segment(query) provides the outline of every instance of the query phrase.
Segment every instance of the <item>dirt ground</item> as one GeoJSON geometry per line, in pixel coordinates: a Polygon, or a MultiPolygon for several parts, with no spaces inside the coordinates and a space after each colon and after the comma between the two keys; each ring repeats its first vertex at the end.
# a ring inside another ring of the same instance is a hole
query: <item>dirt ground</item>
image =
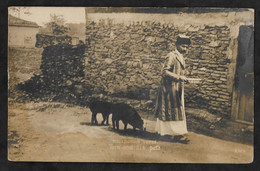
{"type": "MultiPolygon", "coordinates": [[[[38,102],[40,103],[29,102],[25,104],[13,102],[9,106],[9,123],[8,121],[9,138],[8,159],[12,161],[57,161],[80,162],[130,162],[181,163],[249,163],[253,161],[253,146],[232,142],[210,137],[192,132],[188,134],[190,141],[189,145],[176,142],[170,142],[166,139],[154,140],[154,134],[155,120],[145,120],[147,132],[133,131],[130,125],[125,133],[123,130],[116,131],[112,130],[111,121],[109,126],[94,126],[90,125],[91,113],[88,108],[68,104],[53,102],[38,102]]],[[[99,113],[97,120],[101,123],[102,117],[99,113]]],[[[120,125],[121,130],[124,125],[120,125]]]]}

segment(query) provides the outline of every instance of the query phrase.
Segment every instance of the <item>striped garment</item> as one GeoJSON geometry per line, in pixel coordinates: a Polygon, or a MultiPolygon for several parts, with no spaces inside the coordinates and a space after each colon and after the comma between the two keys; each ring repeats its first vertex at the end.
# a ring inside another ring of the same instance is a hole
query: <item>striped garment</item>
{"type": "Polygon", "coordinates": [[[179,134],[183,134],[187,133],[186,119],[184,107],[184,82],[179,81],[179,76],[184,76],[185,61],[182,55],[176,50],[167,54],[165,63],[163,67],[162,72],[161,86],[159,87],[158,94],[156,102],[155,111],[155,115],[158,119],[157,118],[156,132],[162,135],[166,135],[167,134],[172,135],[179,134]]]}

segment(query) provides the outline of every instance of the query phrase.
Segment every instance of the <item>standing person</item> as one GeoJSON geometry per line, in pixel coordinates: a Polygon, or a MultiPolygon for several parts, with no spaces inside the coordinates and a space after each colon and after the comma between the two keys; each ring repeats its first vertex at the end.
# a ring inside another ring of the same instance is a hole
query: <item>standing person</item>
{"type": "Polygon", "coordinates": [[[183,55],[186,53],[188,45],[190,45],[190,40],[187,36],[179,35],[175,44],[176,48],[174,50],[174,46],[170,44],[168,48],[173,51],[167,54],[165,62],[162,69],[162,74],[161,85],[158,91],[158,94],[156,102],[155,111],[155,116],[157,119],[155,131],[162,136],[166,135],[167,136],[173,136],[173,140],[178,141],[189,142],[189,140],[186,136],[187,132],[186,118],[184,106],[184,82],[188,82],[186,77],[184,76],[185,66],[185,61],[183,55]]]}

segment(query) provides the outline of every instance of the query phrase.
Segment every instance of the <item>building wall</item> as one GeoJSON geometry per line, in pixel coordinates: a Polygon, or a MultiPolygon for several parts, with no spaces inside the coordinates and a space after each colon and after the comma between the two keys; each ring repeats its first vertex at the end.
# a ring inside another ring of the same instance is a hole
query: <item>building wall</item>
{"type": "Polygon", "coordinates": [[[36,34],[37,34],[39,29],[38,28],[30,27],[23,27],[13,26],[9,26],[8,31],[9,41],[8,39],[9,46],[26,47],[30,48],[35,47],[36,39],[36,34]]]}
{"type": "Polygon", "coordinates": [[[202,78],[202,83],[197,85],[191,84],[185,86],[185,100],[186,106],[198,108],[204,108],[214,113],[218,113],[226,116],[230,116],[232,100],[232,91],[236,58],[238,27],[243,24],[249,24],[247,19],[250,15],[242,15],[242,18],[236,18],[239,14],[228,13],[224,14],[169,14],[165,15],[159,14],[108,14],[86,13],[86,42],[87,46],[85,68],[85,77],[95,88],[96,93],[103,92],[111,96],[122,97],[129,99],[143,99],[153,101],[147,109],[153,110],[157,91],[161,79],[160,74],[163,63],[165,60],[165,56],[169,51],[167,48],[167,43],[175,42],[177,34],[185,34],[190,36],[192,44],[186,57],[186,77],[202,78]]]}

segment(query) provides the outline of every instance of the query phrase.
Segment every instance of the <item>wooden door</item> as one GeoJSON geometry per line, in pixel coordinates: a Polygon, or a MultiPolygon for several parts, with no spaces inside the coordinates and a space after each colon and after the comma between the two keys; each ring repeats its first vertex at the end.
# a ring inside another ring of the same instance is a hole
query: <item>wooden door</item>
{"type": "MultiPolygon", "coordinates": [[[[235,102],[232,103],[235,105],[235,110],[232,111],[233,119],[238,120],[253,122],[254,116],[254,57],[253,53],[254,47],[254,40],[253,27],[249,26],[241,26],[239,30],[238,45],[238,53],[236,73],[235,78],[235,82],[233,96],[236,95],[235,102]]],[[[234,106],[232,107],[234,110],[234,106]]]]}

